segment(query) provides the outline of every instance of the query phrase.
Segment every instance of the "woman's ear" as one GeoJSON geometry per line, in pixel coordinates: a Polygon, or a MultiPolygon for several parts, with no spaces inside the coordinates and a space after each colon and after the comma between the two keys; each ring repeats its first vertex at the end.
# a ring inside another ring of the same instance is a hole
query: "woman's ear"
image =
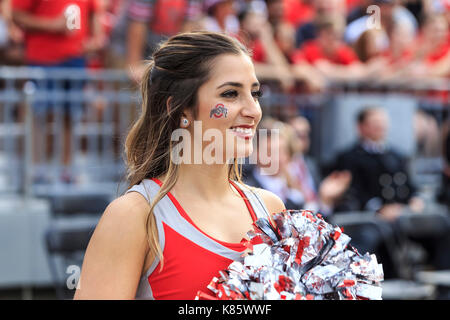
{"type": "Polygon", "coordinates": [[[170,112],[172,108],[171,103],[173,99],[173,97],[171,96],[167,99],[166,104],[166,110],[168,115],[170,115],[170,112]]]}
{"type": "MultiPolygon", "coordinates": [[[[184,109],[182,113],[182,117],[187,118],[191,123],[194,119],[193,114],[191,110],[189,109],[184,109]]],[[[167,114],[170,114],[170,112],[173,106],[171,105],[173,98],[171,95],[167,100],[166,102],[166,106],[167,114]]]]}

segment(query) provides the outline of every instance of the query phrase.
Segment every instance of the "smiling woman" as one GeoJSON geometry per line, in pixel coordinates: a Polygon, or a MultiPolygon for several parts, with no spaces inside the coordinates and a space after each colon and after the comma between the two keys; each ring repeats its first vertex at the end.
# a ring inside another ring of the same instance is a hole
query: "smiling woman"
{"type": "Polygon", "coordinates": [[[235,260],[240,259],[245,247],[240,242],[257,218],[270,218],[270,214],[285,210],[284,204],[278,197],[267,191],[246,186],[241,181],[238,157],[248,157],[253,151],[252,139],[262,115],[258,99],[261,95],[253,64],[245,47],[235,39],[219,33],[195,32],[176,35],[160,45],[149,62],[141,87],[143,100],[142,112],[127,136],[125,148],[127,159],[129,188],[126,193],[112,202],[103,214],[87,248],[80,278],[80,286],[75,295],[75,299],[194,299],[198,290],[206,290],[211,278],[235,260]],[[190,145],[201,154],[208,146],[203,139],[199,142],[194,139],[195,124],[199,124],[204,131],[211,130],[220,133],[226,146],[217,156],[225,161],[212,163],[199,161],[176,163],[172,152],[179,142],[171,139],[173,131],[181,129],[189,132],[190,145]],[[211,117],[211,113],[221,116],[211,117]]]}

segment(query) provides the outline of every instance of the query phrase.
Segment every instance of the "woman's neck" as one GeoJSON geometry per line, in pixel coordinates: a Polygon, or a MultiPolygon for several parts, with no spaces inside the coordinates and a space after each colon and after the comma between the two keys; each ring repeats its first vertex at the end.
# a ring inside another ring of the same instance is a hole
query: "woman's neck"
{"type": "Polygon", "coordinates": [[[174,187],[176,193],[181,192],[184,194],[190,194],[195,195],[196,199],[203,199],[209,201],[215,200],[220,196],[228,194],[231,191],[228,176],[229,164],[213,165],[202,164],[200,165],[180,165],[179,170],[179,174],[177,182],[174,187]]]}

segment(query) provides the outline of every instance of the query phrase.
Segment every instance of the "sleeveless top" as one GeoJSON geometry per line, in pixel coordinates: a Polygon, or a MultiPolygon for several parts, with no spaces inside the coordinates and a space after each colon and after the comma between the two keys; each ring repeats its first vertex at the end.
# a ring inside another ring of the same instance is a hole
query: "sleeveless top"
{"type": "MultiPolygon", "coordinates": [[[[136,294],[136,299],[193,300],[199,290],[207,293],[211,293],[207,287],[213,278],[218,275],[218,271],[226,269],[232,261],[242,259],[241,255],[246,248],[240,243],[228,243],[213,238],[197,227],[170,192],[155,205],[154,212],[159,241],[163,253],[164,261],[163,268],[160,270],[160,262],[157,256],[147,271],[141,277],[136,294]]],[[[230,182],[244,199],[253,221],[262,218],[268,218],[270,214],[259,195],[237,182],[229,180],[230,182]]],[[[153,199],[162,184],[158,179],[152,179],[145,179],[139,184],[133,186],[127,192],[138,192],[148,200],[153,199]]]]}

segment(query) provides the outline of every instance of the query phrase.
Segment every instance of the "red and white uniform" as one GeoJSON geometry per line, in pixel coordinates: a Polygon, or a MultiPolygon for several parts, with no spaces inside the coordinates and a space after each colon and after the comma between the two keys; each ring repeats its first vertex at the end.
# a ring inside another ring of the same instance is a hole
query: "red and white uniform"
{"type": "MultiPolygon", "coordinates": [[[[218,275],[218,271],[226,269],[232,261],[242,259],[241,254],[246,248],[240,243],[229,243],[217,240],[205,233],[197,227],[170,192],[157,203],[154,210],[160,245],[163,251],[164,263],[163,268],[160,272],[160,262],[158,257],[142,277],[136,295],[136,299],[190,300],[194,299],[198,291],[209,292],[207,288],[213,277],[218,275]]],[[[253,221],[264,217],[268,218],[269,214],[261,198],[249,189],[242,186],[236,182],[230,181],[244,199],[253,221]]],[[[162,184],[158,179],[146,179],[131,188],[127,192],[139,192],[148,200],[153,199],[162,184]]]]}
{"type": "Polygon", "coordinates": [[[12,6],[13,10],[18,10],[27,12],[41,18],[56,18],[64,14],[72,31],[70,34],[60,34],[37,31],[25,31],[26,59],[28,63],[51,64],[59,63],[71,58],[80,57],[83,53],[82,49],[83,43],[89,35],[89,27],[90,15],[99,10],[99,0],[12,0],[12,6]]]}

